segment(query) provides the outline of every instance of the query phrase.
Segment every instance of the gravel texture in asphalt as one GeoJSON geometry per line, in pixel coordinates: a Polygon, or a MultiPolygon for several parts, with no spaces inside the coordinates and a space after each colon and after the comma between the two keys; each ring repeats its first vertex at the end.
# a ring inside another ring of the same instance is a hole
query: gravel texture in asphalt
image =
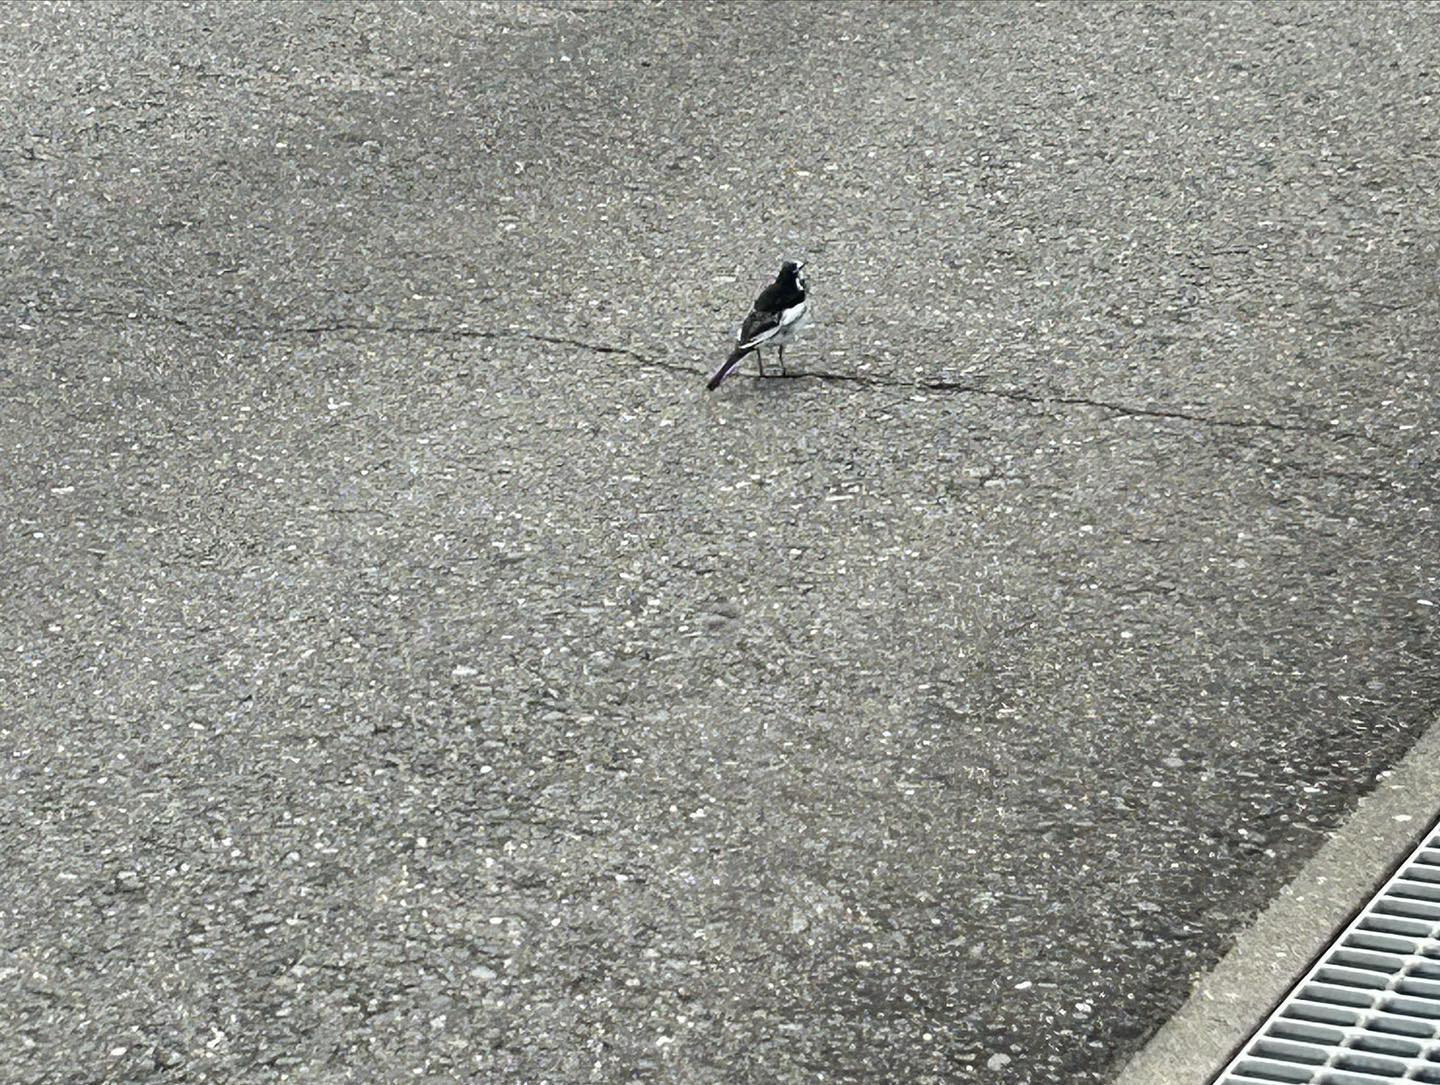
{"type": "Polygon", "coordinates": [[[0,26],[0,565],[7,598],[0,630],[0,1079],[7,1082],[1104,1083],[1437,712],[1440,6],[1410,5],[6,5],[0,26]],[[786,256],[807,260],[816,321],[787,357],[793,377],[702,388],[750,301],[786,256]]]}

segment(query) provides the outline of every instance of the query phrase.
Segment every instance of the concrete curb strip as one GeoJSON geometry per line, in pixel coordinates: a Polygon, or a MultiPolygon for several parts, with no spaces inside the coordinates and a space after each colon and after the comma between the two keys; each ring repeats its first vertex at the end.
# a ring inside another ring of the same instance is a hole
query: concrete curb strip
{"type": "Polygon", "coordinates": [[[1208,976],[1201,980],[1183,1007],[1122,1070],[1113,1085],[1205,1085],[1223,1070],[1237,1049],[1263,1021],[1338,931],[1371,896],[1440,816],[1440,726],[1432,725],[1402,761],[1360,803],[1348,822],[1325,844],[1208,976]]]}

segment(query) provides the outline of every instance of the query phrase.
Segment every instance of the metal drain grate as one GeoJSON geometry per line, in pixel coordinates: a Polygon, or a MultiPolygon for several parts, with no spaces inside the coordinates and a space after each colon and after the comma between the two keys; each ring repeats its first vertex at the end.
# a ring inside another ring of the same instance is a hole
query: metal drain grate
{"type": "Polygon", "coordinates": [[[1290,993],[1216,1081],[1214,1085],[1379,1085],[1401,1081],[1440,1084],[1440,833],[1434,829],[1290,993]]]}

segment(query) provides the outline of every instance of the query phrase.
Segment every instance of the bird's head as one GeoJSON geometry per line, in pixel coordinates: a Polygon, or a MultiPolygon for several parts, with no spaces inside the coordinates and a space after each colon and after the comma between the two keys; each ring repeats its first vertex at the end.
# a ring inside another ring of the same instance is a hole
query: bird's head
{"type": "Polygon", "coordinates": [[[783,280],[792,280],[803,290],[806,284],[803,272],[804,261],[785,261],[782,265],[779,277],[783,280]]]}

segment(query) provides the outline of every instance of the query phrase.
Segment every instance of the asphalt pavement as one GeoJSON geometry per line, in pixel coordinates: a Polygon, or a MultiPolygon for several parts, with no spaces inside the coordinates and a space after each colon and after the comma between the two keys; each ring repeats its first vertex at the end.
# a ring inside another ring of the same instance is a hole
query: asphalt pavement
{"type": "Polygon", "coordinates": [[[8,1082],[1107,1083],[1440,712],[1440,418],[1436,406],[1440,303],[1440,5],[366,4],[9,4],[0,19],[0,741],[0,1079],[8,1082]],[[785,258],[806,259],[815,319],[781,379],[744,374],[703,392],[749,302],[785,258]]]}

